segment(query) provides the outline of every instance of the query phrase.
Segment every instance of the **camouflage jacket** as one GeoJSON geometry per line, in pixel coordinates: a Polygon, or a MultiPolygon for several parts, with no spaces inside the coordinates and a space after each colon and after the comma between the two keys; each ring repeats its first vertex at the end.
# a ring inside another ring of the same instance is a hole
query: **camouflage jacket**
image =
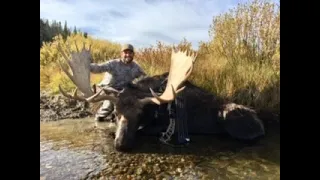
{"type": "Polygon", "coordinates": [[[90,66],[90,71],[93,73],[105,73],[103,80],[97,85],[102,86],[109,86],[118,89],[122,89],[122,87],[126,84],[130,82],[134,79],[142,75],[145,75],[145,73],[139,65],[134,61],[133,60],[130,64],[126,64],[124,63],[119,59],[115,59],[111,60],[108,60],[107,62],[99,64],[95,63],[91,63],[90,66]]]}

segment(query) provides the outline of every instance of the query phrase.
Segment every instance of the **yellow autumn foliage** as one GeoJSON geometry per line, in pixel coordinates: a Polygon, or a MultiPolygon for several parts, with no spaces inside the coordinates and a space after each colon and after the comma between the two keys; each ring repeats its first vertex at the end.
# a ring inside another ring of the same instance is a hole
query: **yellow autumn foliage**
{"type": "MultiPolygon", "coordinates": [[[[257,108],[269,109],[279,113],[280,109],[280,13],[279,7],[267,1],[260,0],[255,0],[245,4],[240,4],[235,8],[226,13],[220,15],[213,18],[212,25],[209,30],[209,34],[211,38],[208,42],[200,42],[198,50],[198,58],[196,62],[195,67],[190,79],[193,83],[225,99],[257,108]]],[[[71,48],[75,50],[75,41],[80,48],[83,43],[92,45],[92,54],[95,62],[102,62],[109,59],[118,58],[120,54],[120,44],[105,40],[95,39],[89,36],[86,38],[79,34],[67,38],[66,42],[59,36],[55,37],[54,42],[44,44],[40,51],[40,89],[48,90],[54,93],[58,92],[58,84],[63,84],[64,88],[70,91],[74,86],[72,83],[55,63],[63,58],[58,54],[57,47],[57,43],[70,44],[71,48]]],[[[156,45],[137,50],[135,59],[149,75],[159,74],[169,70],[171,50],[172,45],[166,45],[160,41],[156,45]]],[[[184,38],[177,46],[183,49],[192,49],[192,44],[184,38]]],[[[97,83],[102,79],[103,74],[92,74],[92,83],[97,83]]]]}

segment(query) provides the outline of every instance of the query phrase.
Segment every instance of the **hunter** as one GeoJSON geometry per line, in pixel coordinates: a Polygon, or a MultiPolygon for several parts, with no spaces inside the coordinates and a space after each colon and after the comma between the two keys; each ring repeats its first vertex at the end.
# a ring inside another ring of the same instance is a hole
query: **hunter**
{"type": "MultiPolygon", "coordinates": [[[[141,76],[146,74],[136,61],[134,61],[134,57],[135,53],[133,45],[129,44],[123,44],[121,50],[121,58],[109,60],[106,62],[98,64],[96,63],[90,63],[90,71],[95,74],[100,73],[105,73],[103,80],[97,85],[100,87],[111,87],[117,90],[121,90],[126,84],[130,82],[134,79],[141,76]]],[[[95,116],[95,121],[98,122],[105,120],[113,120],[112,113],[114,110],[114,106],[109,100],[105,100],[99,109],[95,116]]]]}

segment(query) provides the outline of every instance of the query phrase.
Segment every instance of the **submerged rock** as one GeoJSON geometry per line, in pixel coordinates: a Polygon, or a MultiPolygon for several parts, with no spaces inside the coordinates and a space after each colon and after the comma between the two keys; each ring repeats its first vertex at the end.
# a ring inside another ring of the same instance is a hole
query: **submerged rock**
{"type": "Polygon", "coordinates": [[[63,148],[58,150],[53,150],[51,147],[51,143],[41,142],[40,145],[40,176],[47,180],[60,179],[76,180],[83,179],[87,179],[98,174],[104,168],[105,161],[101,155],[92,151],[80,150],[72,150],[67,148],[63,148]]]}

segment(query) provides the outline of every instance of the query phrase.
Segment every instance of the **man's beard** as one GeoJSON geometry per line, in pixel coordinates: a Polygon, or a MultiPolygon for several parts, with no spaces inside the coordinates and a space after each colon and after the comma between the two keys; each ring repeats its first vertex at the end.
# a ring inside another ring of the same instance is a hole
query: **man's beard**
{"type": "Polygon", "coordinates": [[[132,58],[128,58],[130,57],[126,58],[123,58],[123,62],[128,63],[130,63],[132,60],[132,58]]]}

